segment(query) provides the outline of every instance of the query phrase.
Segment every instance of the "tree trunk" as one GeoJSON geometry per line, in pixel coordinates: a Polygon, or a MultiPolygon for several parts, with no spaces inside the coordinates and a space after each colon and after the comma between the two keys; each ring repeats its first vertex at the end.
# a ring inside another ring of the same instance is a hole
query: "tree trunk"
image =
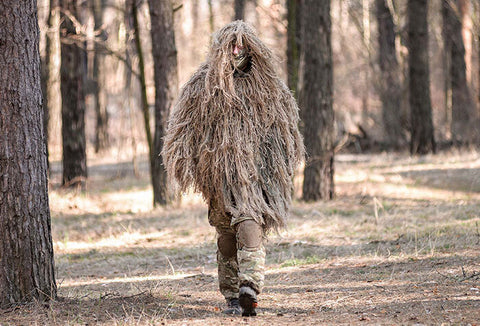
{"type": "Polygon", "coordinates": [[[138,18],[138,13],[137,2],[134,0],[126,0],[130,1],[131,7],[135,41],[135,45],[138,58],[139,82],[140,82],[141,94],[142,109],[144,121],[146,140],[148,145],[150,162],[153,154],[153,143],[150,125],[150,114],[148,102],[144,59],[142,46],[140,34],[140,28],[138,18]]]}
{"type": "Polygon", "coordinates": [[[370,90],[370,68],[371,64],[370,35],[370,21],[369,0],[362,0],[362,35],[364,47],[365,47],[366,55],[364,68],[362,72],[363,74],[363,79],[364,89],[362,93],[362,109],[363,119],[366,123],[369,117],[369,106],[370,98],[369,94],[370,90]]]}
{"type": "Polygon", "coordinates": [[[60,88],[60,40],[59,27],[60,23],[59,0],[50,0],[49,7],[50,7],[47,25],[46,40],[46,50],[44,66],[45,76],[44,104],[46,120],[47,120],[45,131],[49,153],[55,153],[60,152],[61,119],[61,108],[62,102],[60,88]]]}
{"type": "Polygon", "coordinates": [[[466,74],[467,84],[471,85],[472,65],[472,33],[473,25],[471,15],[471,5],[470,0],[458,0],[458,5],[462,23],[462,37],[464,45],[465,51],[465,58],[466,74]]]}
{"type": "Polygon", "coordinates": [[[405,136],[403,132],[401,120],[401,90],[400,71],[396,53],[396,42],[395,27],[392,14],[385,0],[376,0],[376,12],[378,24],[379,64],[381,72],[380,89],[380,98],[382,102],[382,114],[384,131],[386,136],[387,142],[396,149],[402,148],[405,143],[405,136]]]}
{"type": "Polygon", "coordinates": [[[234,20],[244,20],[245,10],[245,1],[247,0],[234,0],[234,20]]]}
{"type": "Polygon", "coordinates": [[[300,56],[301,36],[301,12],[302,0],[287,0],[287,19],[288,23],[287,32],[287,71],[288,85],[291,91],[294,93],[295,97],[298,97],[297,91],[298,85],[298,73],[300,56]]]}
{"type": "Polygon", "coordinates": [[[85,123],[85,102],[84,87],[85,63],[85,52],[82,47],[84,45],[77,39],[77,35],[74,23],[69,17],[69,14],[78,20],[78,0],[60,0],[63,21],[61,25],[62,36],[61,55],[61,83],[62,105],[62,129],[63,151],[63,177],[62,184],[67,187],[80,187],[84,190],[87,175],[86,152],[85,123]]]}
{"type": "Polygon", "coordinates": [[[449,0],[444,0],[444,7],[446,19],[444,23],[448,25],[445,29],[449,33],[447,36],[450,40],[450,54],[451,60],[450,73],[452,108],[452,123],[451,127],[452,133],[452,139],[461,143],[469,142],[472,138],[471,121],[474,117],[473,101],[471,97],[467,81],[466,73],[465,50],[462,34],[462,22],[458,4],[462,1],[458,0],[456,2],[457,6],[449,0]]]}
{"type": "Polygon", "coordinates": [[[407,10],[408,22],[409,73],[409,88],[410,94],[409,99],[411,114],[411,135],[410,152],[413,154],[426,154],[430,152],[435,152],[436,148],[432,118],[432,112],[430,95],[429,74],[428,32],[427,15],[428,0],[408,0],[407,10]]]}
{"type": "Polygon", "coordinates": [[[214,16],[212,0],[208,0],[209,18],[209,24],[210,38],[210,42],[215,29],[214,16]]]}
{"type": "Polygon", "coordinates": [[[445,135],[447,139],[452,139],[452,100],[451,77],[451,58],[452,44],[450,14],[450,3],[446,0],[442,0],[442,27],[443,49],[442,57],[443,63],[444,89],[443,88],[444,96],[444,107],[445,115],[444,113],[445,127],[445,135]]]}
{"type": "Polygon", "coordinates": [[[107,98],[105,87],[106,78],[105,77],[105,59],[103,42],[105,42],[107,37],[105,32],[103,30],[103,13],[105,6],[105,0],[94,0],[93,6],[94,24],[94,28],[96,32],[100,32],[100,36],[98,36],[94,46],[93,71],[95,106],[96,121],[95,128],[95,152],[97,153],[108,148],[109,144],[108,123],[107,98]]]}
{"type": "Polygon", "coordinates": [[[334,153],[333,149],[334,133],[333,90],[331,31],[330,1],[305,0],[303,4],[302,44],[301,48],[299,94],[302,121],[304,125],[303,131],[307,154],[307,159],[304,172],[303,199],[307,201],[313,201],[321,199],[331,199],[334,195],[334,184],[333,180],[334,170],[334,153]]]}
{"type": "Polygon", "coordinates": [[[4,308],[11,304],[37,300],[47,300],[56,298],[56,289],[48,196],[47,163],[43,123],[42,93],[40,81],[39,32],[37,17],[37,4],[35,0],[1,0],[0,5],[0,79],[0,175],[0,307],[4,308]]]}
{"type": "Polygon", "coordinates": [[[166,171],[164,168],[161,153],[163,146],[163,139],[169,114],[175,100],[178,85],[177,62],[177,52],[175,44],[175,38],[173,22],[173,11],[171,0],[149,0],[151,23],[152,50],[154,66],[155,94],[155,131],[153,151],[151,159],[151,172],[154,197],[154,207],[156,204],[165,205],[169,200],[167,185],[166,171]]]}
{"type": "MultiPolygon", "coordinates": [[[[136,123],[135,122],[135,115],[132,106],[134,96],[133,95],[132,81],[133,77],[133,70],[127,68],[124,72],[124,91],[123,97],[126,104],[128,115],[128,123],[130,131],[130,135],[132,151],[132,163],[135,176],[138,177],[139,175],[137,159],[137,146],[135,134],[136,123]]],[[[125,10],[121,11],[123,14],[123,19],[125,27],[124,32],[125,33],[123,38],[125,42],[125,64],[127,67],[131,67],[131,61],[130,49],[134,42],[129,36],[134,29],[133,16],[131,0],[126,0],[124,4],[125,10]]]]}

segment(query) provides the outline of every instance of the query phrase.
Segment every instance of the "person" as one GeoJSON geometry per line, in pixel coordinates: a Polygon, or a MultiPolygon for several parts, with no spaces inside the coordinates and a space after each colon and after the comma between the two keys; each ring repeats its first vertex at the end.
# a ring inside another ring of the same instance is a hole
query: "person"
{"type": "Polygon", "coordinates": [[[275,72],[272,53],[256,35],[252,27],[239,20],[226,25],[215,34],[206,60],[183,87],[168,123],[162,154],[168,175],[185,191],[192,186],[203,195],[209,207],[208,215],[209,223],[217,229],[217,255],[219,287],[229,306],[223,313],[256,316],[257,297],[264,284],[265,249],[263,243],[268,232],[285,227],[285,220],[291,201],[294,171],[304,155],[303,141],[298,129],[299,120],[298,107],[292,94],[275,72]]]}

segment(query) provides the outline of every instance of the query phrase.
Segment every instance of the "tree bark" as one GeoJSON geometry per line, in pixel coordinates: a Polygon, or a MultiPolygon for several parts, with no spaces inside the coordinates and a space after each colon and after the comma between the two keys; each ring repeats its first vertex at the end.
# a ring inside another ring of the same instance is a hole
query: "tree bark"
{"type": "Polygon", "coordinates": [[[386,0],[376,0],[376,13],[378,25],[378,32],[379,54],[378,60],[381,72],[380,89],[380,98],[382,102],[382,113],[384,132],[388,143],[396,149],[400,149],[406,142],[401,121],[401,90],[400,71],[396,53],[396,42],[395,27],[392,14],[387,4],[386,0]]]}
{"type": "Polygon", "coordinates": [[[447,139],[452,139],[452,100],[451,77],[451,60],[452,44],[450,14],[450,3],[446,0],[442,0],[442,27],[443,49],[442,57],[443,63],[444,89],[443,87],[444,103],[444,107],[445,115],[444,113],[445,127],[445,135],[447,139]]]}
{"type": "Polygon", "coordinates": [[[151,23],[152,50],[154,66],[155,96],[155,131],[153,151],[151,159],[151,172],[154,197],[154,206],[157,204],[164,205],[169,201],[169,197],[166,173],[163,164],[163,160],[160,154],[163,147],[163,139],[169,114],[174,102],[176,96],[178,84],[177,61],[177,54],[173,22],[173,10],[171,0],[149,0],[151,23]]]}
{"type": "Polygon", "coordinates": [[[287,71],[288,85],[293,94],[298,98],[297,90],[298,86],[298,75],[300,55],[301,37],[301,16],[302,0],[287,0],[287,24],[288,22],[287,31],[287,71]]]}
{"type": "Polygon", "coordinates": [[[42,94],[40,79],[39,32],[37,17],[37,4],[35,0],[1,0],[0,5],[0,80],[0,250],[0,307],[4,308],[12,304],[36,300],[47,300],[56,298],[54,263],[48,196],[47,162],[43,121],[42,94]]]}
{"type": "Polygon", "coordinates": [[[247,0],[234,0],[234,20],[244,20],[245,12],[245,1],[247,0]]]}
{"type": "Polygon", "coordinates": [[[450,71],[452,114],[452,123],[451,127],[452,133],[452,139],[457,142],[464,143],[469,142],[473,136],[473,131],[471,127],[471,122],[474,117],[474,105],[471,97],[466,75],[465,48],[462,35],[462,18],[459,8],[460,0],[456,0],[454,4],[451,0],[444,0],[443,5],[445,13],[445,22],[448,26],[444,28],[447,33],[446,38],[448,38],[450,43],[450,56],[451,60],[450,71]]]}
{"type": "Polygon", "coordinates": [[[362,93],[362,112],[364,121],[368,121],[367,120],[369,116],[370,106],[370,95],[369,97],[370,89],[370,69],[371,65],[370,34],[370,19],[369,0],[362,0],[362,35],[364,47],[365,47],[366,55],[364,68],[362,72],[363,76],[363,81],[364,89],[362,93]]]}
{"type": "Polygon", "coordinates": [[[472,30],[473,26],[471,14],[471,5],[470,0],[457,0],[458,5],[462,23],[462,37],[464,45],[465,51],[465,56],[466,74],[467,84],[471,84],[472,66],[472,30]]]}
{"type": "Polygon", "coordinates": [[[62,129],[63,151],[63,177],[62,184],[67,187],[80,187],[84,190],[87,176],[86,151],[85,124],[85,96],[84,91],[85,59],[85,52],[82,47],[82,43],[78,40],[75,26],[70,18],[76,18],[78,20],[78,0],[60,0],[60,4],[62,12],[61,37],[62,35],[61,56],[61,83],[62,105],[62,129]]]}
{"type": "Polygon", "coordinates": [[[134,32],[135,44],[138,60],[139,79],[141,91],[141,98],[146,138],[149,150],[149,157],[151,163],[151,158],[153,154],[153,142],[150,124],[150,114],[148,102],[144,58],[142,44],[141,42],[140,29],[138,18],[138,13],[137,2],[134,0],[126,0],[130,1],[131,7],[134,32]]]}
{"type": "Polygon", "coordinates": [[[48,150],[49,153],[60,151],[61,119],[61,110],[62,102],[60,88],[60,38],[59,27],[60,23],[59,0],[49,0],[49,14],[47,23],[46,42],[46,50],[44,66],[45,76],[45,90],[44,103],[46,123],[46,135],[48,150]]]}
{"type": "Polygon", "coordinates": [[[212,37],[212,36],[215,30],[214,14],[213,9],[213,5],[212,0],[208,0],[209,18],[209,24],[210,38],[210,42],[212,37]]]}
{"type": "Polygon", "coordinates": [[[299,93],[301,116],[304,125],[303,130],[307,154],[307,159],[304,172],[303,193],[303,200],[312,201],[323,199],[332,199],[334,195],[334,153],[333,149],[334,133],[333,88],[330,1],[305,0],[303,4],[302,44],[301,49],[299,93]]]}
{"type": "Polygon", "coordinates": [[[408,0],[407,10],[408,24],[409,74],[409,85],[410,97],[409,95],[411,126],[411,135],[410,150],[411,154],[426,154],[430,152],[435,152],[436,148],[432,118],[432,112],[430,95],[429,70],[428,35],[427,12],[428,0],[408,0]]]}
{"type": "Polygon", "coordinates": [[[94,0],[93,6],[94,26],[95,31],[100,32],[100,34],[95,42],[94,48],[93,69],[94,89],[96,122],[95,127],[95,152],[97,153],[107,149],[109,145],[108,122],[107,100],[107,96],[105,88],[105,84],[106,80],[105,75],[105,59],[103,42],[105,42],[107,38],[106,34],[103,30],[103,12],[105,8],[105,0],[94,0]]]}

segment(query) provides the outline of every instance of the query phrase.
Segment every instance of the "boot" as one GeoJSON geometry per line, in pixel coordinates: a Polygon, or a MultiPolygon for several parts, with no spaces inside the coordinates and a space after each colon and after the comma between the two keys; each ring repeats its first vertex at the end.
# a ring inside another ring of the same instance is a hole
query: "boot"
{"type": "Polygon", "coordinates": [[[257,295],[255,291],[249,286],[241,286],[239,293],[239,303],[243,310],[242,316],[256,316],[257,314],[255,309],[258,305],[257,300],[257,295]]]}
{"type": "Polygon", "coordinates": [[[238,298],[230,298],[232,299],[227,299],[227,304],[228,308],[222,311],[224,314],[231,315],[240,315],[242,312],[240,307],[239,300],[238,298]]]}

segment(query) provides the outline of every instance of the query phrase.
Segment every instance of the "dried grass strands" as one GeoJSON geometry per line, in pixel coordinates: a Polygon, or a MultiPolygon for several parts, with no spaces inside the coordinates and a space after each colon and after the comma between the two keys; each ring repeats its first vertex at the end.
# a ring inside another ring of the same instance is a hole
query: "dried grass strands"
{"type": "Polygon", "coordinates": [[[294,170],[304,154],[303,142],[298,129],[298,107],[290,91],[277,76],[272,65],[273,57],[271,51],[256,37],[252,28],[243,22],[237,21],[226,26],[216,34],[207,60],[183,87],[170,119],[166,134],[163,152],[164,160],[169,176],[177,181],[182,191],[193,185],[209,201],[214,198],[224,209],[225,213],[229,213],[236,217],[249,216],[257,220],[267,231],[285,226],[285,220],[291,201],[294,170]],[[233,67],[232,44],[237,40],[249,49],[251,68],[246,74],[236,73],[233,67]]]}

